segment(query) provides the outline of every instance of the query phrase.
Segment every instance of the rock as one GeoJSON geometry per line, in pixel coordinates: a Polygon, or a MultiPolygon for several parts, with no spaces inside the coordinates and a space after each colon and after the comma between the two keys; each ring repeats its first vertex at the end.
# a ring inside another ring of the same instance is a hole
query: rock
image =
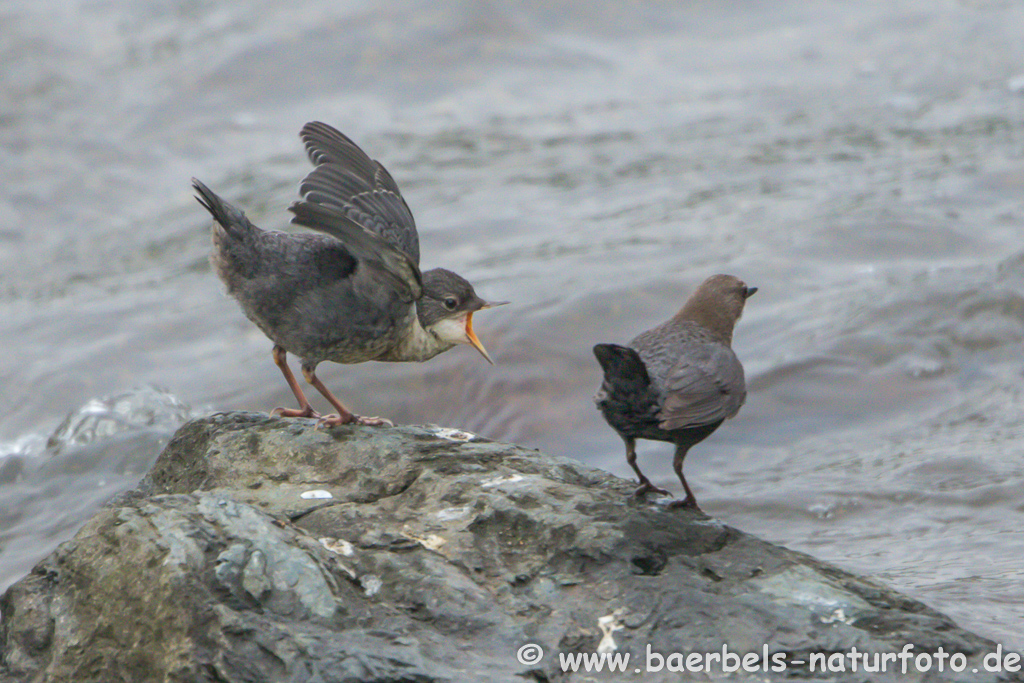
{"type": "Polygon", "coordinates": [[[198,419],[182,426],[138,489],[114,501],[0,600],[0,681],[222,681],[410,682],[639,680],[650,681],[706,680],[707,674],[671,671],[685,660],[670,653],[732,653],[714,664],[712,677],[722,676],[723,665],[740,667],[731,680],[829,678],[801,663],[817,652],[852,669],[847,651],[898,653],[911,643],[913,653],[962,653],[966,672],[936,671],[902,674],[897,660],[882,674],[837,674],[843,680],[1005,680],[982,666],[995,644],[959,629],[949,618],[882,586],[743,533],[698,513],[630,499],[633,484],[568,460],[458,432],[419,427],[314,429],[313,422],[236,413],[198,419]],[[600,652],[631,655],[626,674],[563,673],[559,656],[600,652]]]}

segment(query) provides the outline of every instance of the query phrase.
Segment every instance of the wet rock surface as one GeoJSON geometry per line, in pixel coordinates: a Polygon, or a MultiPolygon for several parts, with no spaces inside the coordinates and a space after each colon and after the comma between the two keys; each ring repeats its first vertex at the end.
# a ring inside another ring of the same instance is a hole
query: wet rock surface
{"type": "MultiPolygon", "coordinates": [[[[669,671],[684,659],[657,660],[647,653],[756,653],[730,680],[840,679],[849,680],[1019,680],[985,671],[982,660],[996,645],[960,629],[947,617],[885,587],[745,534],[700,513],[632,500],[633,484],[576,462],[458,432],[427,427],[314,429],[313,422],[234,412],[195,420],[181,428],[138,488],[114,501],[2,597],[0,681],[461,681],[706,680],[709,673],[669,671]],[[900,673],[898,660],[884,673],[851,672],[827,674],[807,669],[811,653],[900,652],[909,643],[915,653],[962,653],[965,672],[937,671],[900,673]],[[559,653],[630,653],[627,673],[563,673],[559,653]],[[538,644],[546,654],[535,662],[526,648],[527,644],[538,644]]],[[[722,659],[709,676],[722,676],[722,659]]]]}

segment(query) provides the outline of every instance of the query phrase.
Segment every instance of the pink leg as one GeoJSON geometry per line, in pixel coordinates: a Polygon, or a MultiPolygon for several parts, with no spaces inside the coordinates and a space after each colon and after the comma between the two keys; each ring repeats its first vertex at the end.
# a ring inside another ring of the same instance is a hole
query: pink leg
{"type": "Polygon", "coordinates": [[[305,417],[320,418],[319,414],[313,410],[287,363],[287,351],[279,345],[275,345],[272,352],[274,361],[282,372],[288,384],[299,404],[299,409],[275,408],[271,413],[289,417],[305,417]]]}
{"type": "Polygon", "coordinates": [[[337,412],[337,415],[321,416],[318,426],[325,426],[329,427],[348,424],[357,424],[375,426],[394,426],[391,422],[385,419],[377,417],[365,417],[356,415],[349,410],[332,394],[315,374],[315,366],[311,367],[304,365],[302,369],[305,379],[324,396],[337,412]]]}

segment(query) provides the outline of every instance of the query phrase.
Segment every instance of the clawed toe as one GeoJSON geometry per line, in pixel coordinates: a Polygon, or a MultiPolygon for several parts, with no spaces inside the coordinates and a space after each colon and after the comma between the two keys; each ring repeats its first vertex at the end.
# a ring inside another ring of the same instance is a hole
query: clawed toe
{"type": "Polygon", "coordinates": [[[316,429],[327,428],[349,424],[356,422],[355,416],[350,414],[345,416],[340,416],[336,414],[328,414],[320,417],[317,422],[316,429]]]}
{"type": "Polygon", "coordinates": [[[688,509],[700,512],[702,512],[697,504],[695,499],[689,496],[681,500],[673,501],[667,505],[671,509],[688,509]]]}
{"type": "Polygon", "coordinates": [[[343,416],[335,414],[320,417],[316,426],[318,428],[324,427],[328,428],[341,425],[354,424],[369,426],[394,426],[392,422],[386,419],[378,417],[369,417],[361,416],[350,413],[343,416]]]}
{"type": "Polygon", "coordinates": [[[641,485],[635,490],[633,495],[638,498],[650,493],[666,496],[672,496],[672,493],[664,489],[655,486],[649,481],[646,480],[641,482],[641,485]]]}
{"type": "Polygon", "coordinates": [[[273,410],[271,414],[286,417],[312,418],[317,420],[316,426],[317,430],[322,427],[327,428],[343,425],[354,424],[369,426],[383,426],[394,427],[393,422],[382,417],[365,417],[350,413],[321,415],[310,407],[303,410],[297,409],[277,408],[273,410]]]}
{"type": "Polygon", "coordinates": [[[370,426],[382,426],[393,427],[394,423],[387,419],[375,416],[373,417],[355,416],[358,424],[370,426]]]}
{"type": "Polygon", "coordinates": [[[305,409],[289,409],[281,407],[275,408],[270,414],[285,417],[297,417],[321,419],[321,415],[314,410],[308,405],[305,409]]]}

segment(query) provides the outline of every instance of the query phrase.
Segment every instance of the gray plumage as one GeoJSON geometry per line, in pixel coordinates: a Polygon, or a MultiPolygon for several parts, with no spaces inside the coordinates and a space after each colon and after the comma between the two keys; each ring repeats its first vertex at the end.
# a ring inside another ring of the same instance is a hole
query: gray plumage
{"type": "Polygon", "coordinates": [[[326,124],[319,122],[310,122],[305,125],[300,134],[310,160],[316,168],[300,183],[299,193],[306,201],[335,211],[394,245],[418,266],[420,257],[418,235],[413,217],[393,178],[379,162],[372,160],[349,138],[326,124]]]}
{"type": "Polygon", "coordinates": [[[746,299],[757,291],[730,275],[716,275],[705,281],[672,319],[635,337],[627,346],[599,343],[593,350],[604,371],[604,380],[595,401],[605,420],[624,439],[628,462],[637,474],[641,484],[637,495],[650,491],[666,493],[652,485],[636,464],[635,439],[643,439],[672,442],[677,446],[674,467],[687,495],[681,504],[696,507],[696,501],[682,473],[682,464],[688,449],[714,432],[724,420],[736,415],[747,397],[743,369],[731,346],[733,329],[742,312],[746,299]]]}
{"type": "Polygon", "coordinates": [[[240,211],[193,178],[198,201],[214,217],[212,265],[246,315],[275,343],[274,357],[300,404],[299,411],[280,410],[283,414],[315,415],[284,362],[286,351],[301,357],[304,376],[338,409],[340,418],[327,420],[332,424],[356,421],[378,424],[380,419],[354,416],[315,377],[315,365],[324,360],[348,364],[370,361],[424,361],[460,343],[471,343],[490,361],[470,326],[473,312],[492,305],[477,296],[471,284],[456,273],[440,268],[420,273],[418,236],[412,216],[391,175],[346,137],[326,124],[315,122],[306,125],[300,134],[315,168],[299,186],[303,200],[292,204],[293,222],[319,232],[296,234],[260,230],[240,211]]]}

